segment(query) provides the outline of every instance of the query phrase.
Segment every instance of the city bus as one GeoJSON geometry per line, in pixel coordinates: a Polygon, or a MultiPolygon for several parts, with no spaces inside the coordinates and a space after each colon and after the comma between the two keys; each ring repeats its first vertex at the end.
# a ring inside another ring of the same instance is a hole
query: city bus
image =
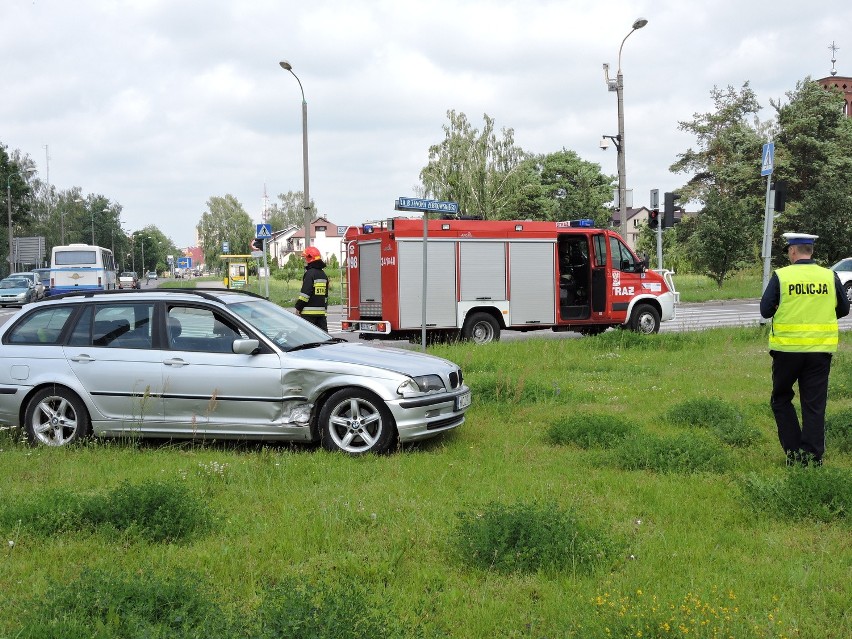
{"type": "Polygon", "coordinates": [[[72,244],[53,247],[51,259],[51,295],[84,290],[112,290],[117,288],[116,265],[112,251],[106,248],[85,244],[72,244]]]}

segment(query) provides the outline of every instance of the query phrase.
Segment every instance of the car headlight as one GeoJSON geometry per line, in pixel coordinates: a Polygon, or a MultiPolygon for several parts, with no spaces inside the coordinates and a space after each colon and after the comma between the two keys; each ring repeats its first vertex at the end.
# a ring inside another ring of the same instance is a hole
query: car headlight
{"type": "Polygon", "coordinates": [[[424,375],[409,378],[398,387],[397,392],[401,395],[406,396],[414,394],[430,393],[441,392],[445,391],[445,387],[439,375],[424,375]]]}
{"type": "Polygon", "coordinates": [[[27,294],[25,293],[21,293],[17,294],[16,298],[20,300],[24,300],[26,298],[27,294]]]}

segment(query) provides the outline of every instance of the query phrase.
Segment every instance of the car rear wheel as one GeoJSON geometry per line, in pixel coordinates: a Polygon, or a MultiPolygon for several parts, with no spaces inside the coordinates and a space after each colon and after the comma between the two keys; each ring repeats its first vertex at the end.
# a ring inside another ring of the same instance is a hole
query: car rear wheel
{"type": "Polygon", "coordinates": [[[325,403],[320,413],[319,422],[323,447],[328,450],[345,452],[354,455],[386,452],[393,442],[396,434],[395,424],[392,416],[382,400],[370,392],[359,389],[343,389],[334,393],[325,403]]]}
{"type": "Polygon", "coordinates": [[[89,418],[85,407],[77,395],[64,388],[47,388],[36,393],[29,401],[25,413],[25,430],[30,443],[34,445],[59,446],[68,445],[85,437],[89,430],[89,418]]]}

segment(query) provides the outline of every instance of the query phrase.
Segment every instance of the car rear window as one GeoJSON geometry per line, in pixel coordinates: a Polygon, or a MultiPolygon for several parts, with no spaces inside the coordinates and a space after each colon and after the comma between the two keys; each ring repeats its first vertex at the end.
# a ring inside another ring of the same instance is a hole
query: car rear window
{"type": "Polygon", "coordinates": [[[7,344],[29,344],[33,345],[44,344],[58,344],[64,326],[75,308],[71,306],[40,309],[27,316],[7,334],[6,339],[7,344]]]}

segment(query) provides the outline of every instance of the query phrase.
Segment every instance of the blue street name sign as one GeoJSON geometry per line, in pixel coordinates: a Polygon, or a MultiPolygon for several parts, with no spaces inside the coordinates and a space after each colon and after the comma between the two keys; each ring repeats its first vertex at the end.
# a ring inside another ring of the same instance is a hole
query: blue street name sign
{"type": "Polygon", "coordinates": [[[192,257],[179,257],[177,260],[177,267],[183,269],[192,268],[192,257]]]}
{"type": "Polygon", "coordinates": [[[256,224],[256,239],[266,239],[271,238],[271,224],[256,224]]]}
{"type": "Polygon", "coordinates": [[[774,143],[767,143],[763,145],[761,176],[767,176],[772,174],[774,166],[774,143]]]}
{"type": "Polygon", "coordinates": [[[400,197],[397,201],[395,207],[396,210],[438,212],[454,214],[458,214],[459,210],[459,206],[456,202],[440,201],[415,198],[400,197]]]}

